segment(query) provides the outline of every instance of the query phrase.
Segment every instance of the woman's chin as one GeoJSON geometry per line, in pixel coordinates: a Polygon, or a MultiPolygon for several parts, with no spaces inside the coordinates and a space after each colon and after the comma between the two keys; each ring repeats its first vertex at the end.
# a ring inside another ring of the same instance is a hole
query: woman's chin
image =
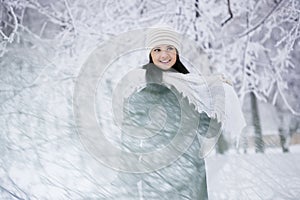
{"type": "Polygon", "coordinates": [[[168,70],[173,66],[164,64],[160,64],[158,65],[157,66],[157,67],[163,70],[168,70]]]}

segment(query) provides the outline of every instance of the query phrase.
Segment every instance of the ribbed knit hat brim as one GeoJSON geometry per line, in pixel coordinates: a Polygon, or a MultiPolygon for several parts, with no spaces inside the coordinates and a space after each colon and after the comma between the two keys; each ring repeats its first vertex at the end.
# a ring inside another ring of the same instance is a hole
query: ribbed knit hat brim
{"type": "Polygon", "coordinates": [[[146,47],[151,49],[155,47],[156,46],[164,44],[166,45],[170,45],[174,46],[177,50],[179,53],[181,49],[181,47],[180,38],[178,33],[176,32],[175,32],[169,28],[153,28],[149,30],[146,37],[146,47]]]}

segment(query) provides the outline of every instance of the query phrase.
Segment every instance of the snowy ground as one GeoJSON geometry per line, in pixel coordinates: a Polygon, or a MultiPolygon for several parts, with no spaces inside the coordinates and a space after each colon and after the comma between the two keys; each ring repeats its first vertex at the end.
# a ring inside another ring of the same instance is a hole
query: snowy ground
{"type": "Polygon", "coordinates": [[[290,148],[290,153],[282,153],[279,148],[273,149],[267,149],[265,154],[256,154],[251,151],[247,154],[243,154],[213,155],[206,159],[208,178],[209,197],[213,200],[219,200],[223,199],[230,200],[269,200],[293,200],[300,199],[300,145],[295,145],[290,148]]]}

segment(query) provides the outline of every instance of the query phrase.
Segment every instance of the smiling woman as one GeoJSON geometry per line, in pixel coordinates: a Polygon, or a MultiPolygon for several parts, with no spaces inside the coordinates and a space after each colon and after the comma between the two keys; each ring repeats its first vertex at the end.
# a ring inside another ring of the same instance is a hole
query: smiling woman
{"type": "Polygon", "coordinates": [[[181,73],[186,74],[190,72],[186,69],[186,68],[181,62],[179,56],[181,52],[181,47],[180,38],[179,34],[173,31],[172,29],[168,28],[156,28],[149,30],[146,37],[146,47],[151,49],[151,51],[149,55],[149,63],[153,63],[158,67],[163,70],[174,70],[181,73]]]}
{"type": "Polygon", "coordinates": [[[163,70],[168,70],[176,63],[176,59],[177,51],[175,47],[171,45],[167,45],[163,44],[153,48],[151,51],[151,57],[153,61],[154,64],[158,67],[163,70]]]}
{"type": "MultiPolygon", "coordinates": [[[[75,103],[75,111],[81,140],[87,149],[98,158],[101,163],[117,171],[116,176],[107,183],[107,199],[121,200],[172,199],[199,199],[203,200],[208,199],[205,158],[217,140],[224,127],[226,116],[234,116],[234,126],[238,124],[239,115],[232,115],[232,106],[228,109],[231,113],[226,113],[226,104],[225,99],[229,99],[230,105],[239,105],[230,97],[237,98],[233,95],[227,94],[226,89],[233,91],[228,84],[224,83],[218,76],[200,76],[190,67],[190,73],[181,62],[179,56],[184,55],[185,49],[192,51],[187,42],[181,42],[173,31],[156,30],[151,29],[152,37],[150,34],[146,35],[148,43],[150,60],[145,66],[131,69],[126,66],[131,58],[141,58],[136,56],[130,57],[126,56],[120,60],[122,73],[116,82],[113,77],[119,75],[120,67],[116,67],[116,73],[107,69],[108,61],[114,57],[108,49],[113,50],[116,55],[128,55],[122,53],[130,49],[139,49],[136,44],[145,42],[145,31],[141,32],[137,31],[125,34],[105,43],[89,58],[82,71],[76,86],[75,103]],[[94,116],[94,106],[89,103],[95,101],[94,91],[99,90],[99,119],[100,127],[94,116]],[[127,39],[123,48],[118,44],[127,39]],[[180,48],[180,43],[185,44],[184,48],[180,48]],[[97,79],[101,76],[101,82],[97,79]]],[[[232,132],[240,132],[239,127],[232,132]]]]}
{"type": "Polygon", "coordinates": [[[147,199],[199,199],[204,200],[208,198],[206,176],[205,161],[200,155],[202,145],[195,135],[199,134],[206,137],[212,128],[212,123],[214,128],[213,136],[217,135],[220,131],[221,125],[215,118],[211,118],[204,112],[199,112],[190,104],[189,99],[185,97],[177,90],[175,81],[181,82],[188,87],[188,82],[180,79],[180,75],[189,74],[189,72],[181,62],[179,57],[181,50],[181,46],[179,36],[173,30],[160,28],[150,30],[147,35],[146,42],[147,47],[150,48],[149,57],[149,63],[143,66],[145,71],[146,85],[132,93],[124,102],[123,107],[124,109],[122,127],[122,151],[136,153],[140,154],[140,161],[147,170],[142,173],[126,173],[120,172],[117,179],[111,183],[118,189],[115,199],[130,199],[134,200],[147,199]],[[154,169],[152,163],[162,163],[162,160],[167,160],[175,155],[175,159],[154,169]],[[154,152],[161,152],[160,154],[165,156],[152,157],[150,162],[143,157],[154,152]],[[178,76],[174,82],[170,81],[166,84],[167,76],[178,76]],[[177,138],[181,138],[180,142],[177,138]]]}

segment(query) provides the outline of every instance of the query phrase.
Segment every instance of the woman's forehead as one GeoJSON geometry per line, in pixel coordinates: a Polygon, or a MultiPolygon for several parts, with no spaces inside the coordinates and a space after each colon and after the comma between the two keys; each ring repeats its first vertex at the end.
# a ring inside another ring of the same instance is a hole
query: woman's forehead
{"type": "Polygon", "coordinates": [[[152,48],[162,48],[172,47],[176,48],[172,45],[168,44],[159,44],[161,45],[157,45],[152,48]]]}

